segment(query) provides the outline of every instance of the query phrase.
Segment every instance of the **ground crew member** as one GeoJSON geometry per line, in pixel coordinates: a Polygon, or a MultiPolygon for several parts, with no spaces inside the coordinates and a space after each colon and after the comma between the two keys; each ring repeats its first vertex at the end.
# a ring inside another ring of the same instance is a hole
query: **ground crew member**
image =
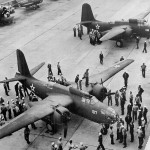
{"type": "Polygon", "coordinates": [[[144,62],[141,67],[142,75],[145,79],[146,66],[144,62]]]}
{"type": "Polygon", "coordinates": [[[137,94],[135,98],[135,102],[139,109],[140,109],[141,103],[141,101],[139,95],[137,94]]]}
{"type": "Polygon", "coordinates": [[[126,143],[127,135],[127,131],[124,126],[123,131],[123,143],[124,147],[123,148],[127,147],[127,141],[126,143]]]}
{"type": "Polygon", "coordinates": [[[128,113],[130,117],[131,115],[132,109],[132,105],[129,103],[127,106],[127,115],[128,113]]]}
{"type": "Polygon", "coordinates": [[[137,131],[138,136],[139,140],[139,144],[138,148],[141,149],[143,146],[142,147],[143,143],[143,133],[141,129],[141,127],[140,125],[137,131]]]}
{"type": "Polygon", "coordinates": [[[123,61],[124,60],[123,56],[121,56],[120,61],[123,61]]]}
{"type": "Polygon", "coordinates": [[[1,112],[3,115],[6,122],[7,120],[6,114],[7,110],[7,109],[4,103],[2,103],[1,112]]]}
{"type": "Polygon", "coordinates": [[[60,66],[60,62],[58,62],[57,67],[58,71],[58,75],[62,75],[61,67],[60,66]]]}
{"type": "Polygon", "coordinates": [[[5,92],[6,95],[9,96],[7,86],[6,82],[4,82],[3,85],[5,92]]]}
{"type": "Polygon", "coordinates": [[[79,89],[79,73],[75,78],[75,82],[77,85],[77,89],[79,89]]]}
{"type": "Polygon", "coordinates": [[[119,95],[120,97],[118,90],[117,90],[115,94],[115,105],[118,106],[119,106],[119,95]]]}
{"type": "Polygon", "coordinates": [[[121,110],[121,114],[124,115],[124,108],[125,102],[123,97],[123,93],[121,93],[120,98],[120,102],[121,110]]]}
{"type": "Polygon", "coordinates": [[[137,49],[139,49],[139,37],[137,35],[136,40],[137,49]]]}
{"type": "Polygon", "coordinates": [[[30,144],[29,138],[30,130],[28,127],[29,126],[26,126],[24,132],[24,137],[27,143],[30,144]]]}
{"type": "Polygon", "coordinates": [[[48,64],[47,68],[48,66],[48,78],[50,74],[51,75],[53,76],[52,67],[51,69],[51,64],[48,64]]]}
{"type": "Polygon", "coordinates": [[[19,90],[20,98],[22,99],[24,96],[22,90],[22,85],[19,85],[19,90]]]}
{"type": "Polygon", "coordinates": [[[139,110],[138,121],[138,125],[141,126],[141,120],[142,116],[142,112],[139,108],[138,112],[139,110]]]}
{"type": "Polygon", "coordinates": [[[110,132],[111,144],[115,144],[114,141],[114,135],[113,130],[113,126],[110,126],[110,130],[112,130],[110,132]]]}
{"type": "MultiPolygon", "coordinates": [[[[9,89],[10,91],[9,82],[6,82],[7,87],[8,91],[9,89]]],[[[5,79],[6,80],[8,80],[6,76],[5,79]]]]}
{"type": "Polygon", "coordinates": [[[127,116],[125,118],[126,123],[127,127],[127,131],[128,131],[128,127],[130,124],[132,120],[132,118],[128,113],[127,116]]]}
{"type": "Polygon", "coordinates": [[[104,57],[101,50],[101,53],[99,55],[100,63],[103,64],[103,59],[104,57]]]}
{"type": "Polygon", "coordinates": [[[85,86],[87,87],[89,84],[89,71],[88,73],[89,69],[86,69],[85,74],[84,72],[83,80],[85,77],[85,86]]]}
{"type": "Polygon", "coordinates": [[[58,150],[63,150],[62,138],[60,136],[57,143],[58,147],[58,150]]]}
{"type": "Polygon", "coordinates": [[[130,91],[129,102],[130,102],[132,107],[133,107],[133,96],[132,91],[130,91]]]}
{"type": "Polygon", "coordinates": [[[131,140],[130,142],[133,142],[134,140],[134,123],[132,121],[130,124],[130,128],[131,140]]]}
{"type": "Polygon", "coordinates": [[[147,124],[147,114],[148,110],[145,105],[143,111],[143,116],[145,120],[145,124],[147,124]]]}
{"type": "Polygon", "coordinates": [[[133,122],[135,121],[133,120],[137,120],[137,116],[138,106],[137,107],[136,103],[134,103],[133,108],[132,114],[133,122]]]}
{"type": "Polygon", "coordinates": [[[55,143],[53,141],[51,144],[51,150],[55,150],[55,143]]]}
{"type": "Polygon", "coordinates": [[[79,79],[79,89],[82,90],[82,79],[79,79]]]}
{"type": "Polygon", "coordinates": [[[127,72],[124,72],[123,76],[124,80],[124,86],[127,87],[129,75],[127,72]]]}
{"type": "MultiPolygon", "coordinates": [[[[108,107],[110,103],[112,107],[112,98],[111,94],[108,94],[108,107]]],[[[108,93],[111,93],[111,91],[110,89],[108,93]]]]}
{"type": "Polygon", "coordinates": [[[76,27],[73,28],[74,36],[75,38],[76,36],[76,27]]]}
{"type": "Polygon", "coordinates": [[[141,86],[140,84],[138,87],[138,94],[140,98],[141,103],[142,101],[142,94],[144,91],[142,87],[141,86]]]}
{"type": "Polygon", "coordinates": [[[68,150],[76,149],[77,147],[73,144],[72,140],[69,141],[68,150]]]}
{"type": "Polygon", "coordinates": [[[141,128],[143,132],[143,138],[145,138],[145,121],[143,116],[141,119],[141,128]]]}
{"type": "Polygon", "coordinates": [[[101,147],[102,150],[106,150],[105,149],[103,145],[103,139],[102,134],[103,133],[99,132],[98,140],[99,144],[97,148],[97,150],[100,150],[101,147]]]}
{"type": "Polygon", "coordinates": [[[80,142],[80,145],[79,150],[84,150],[88,148],[89,147],[82,144],[84,143],[80,142]]]}
{"type": "Polygon", "coordinates": [[[122,123],[120,123],[119,134],[119,141],[120,139],[119,143],[122,143],[123,141],[123,135],[122,131],[124,127],[122,123]]]}
{"type": "Polygon", "coordinates": [[[19,86],[19,82],[18,82],[15,84],[15,88],[16,96],[19,96],[18,88],[19,86]]]}
{"type": "Polygon", "coordinates": [[[145,40],[144,45],[144,47],[142,52],[145,53],[143,52],[147,53],[147,49],[145,48],[147,48],[147,44],[145,40]]]}
{"type": "Polygon", "coordinates": [[[119,119],[117,122],[117,136],[116,140],[119,140],[120,139],[119,135],[120,136],[119,134],[120,124],[121,123],[119,119]]]}
{"type": "Polygon", "coordinates": [[[82,41],[82,34],[81,27],[78,26],[78,36],[82,41]]]}
{"type": "Polygon", "coordinates": [[[12,119],[11,108],[9,101],[7,101],[7,105],[8,115],[9,119],[12,119]]]}

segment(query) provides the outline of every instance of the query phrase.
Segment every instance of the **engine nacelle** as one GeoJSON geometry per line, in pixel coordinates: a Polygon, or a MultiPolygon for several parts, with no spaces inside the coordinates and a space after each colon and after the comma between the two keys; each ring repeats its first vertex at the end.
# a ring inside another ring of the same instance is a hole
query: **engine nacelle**
{"type": "Polygon", "coordinates": [[[71,115],[70,111],[66,108],[62,106],[59,106],[56,108],[56,112],[58,112],[62,119],[62,122],[65,122],[70,120],[71,119],[71,115]]]}
{"type": "Polygon", "coordinates": [[[95,84],[97,85],[94,85],[92,89],[89,93],[90,94],[96,97],[99,101],[104,102],[102,101],[106,98],[107,94],[106,96],[107,90],[107,89],[99,84],[95,84]]]}

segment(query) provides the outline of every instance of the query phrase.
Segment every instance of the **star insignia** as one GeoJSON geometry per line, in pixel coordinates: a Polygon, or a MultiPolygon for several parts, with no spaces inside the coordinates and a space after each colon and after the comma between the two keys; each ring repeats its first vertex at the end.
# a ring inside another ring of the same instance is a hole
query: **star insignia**
{"type": "Polygon", "coordinates": [[[32,92],[33,91],[34,93],[35,90],[35,86],[34,88],[33,83],[30,87],[32,92]]]}
{"type": "Polygon", "coordinates": [[[100,27],[97,23],[96,28],[98,31],[100,27]]]}

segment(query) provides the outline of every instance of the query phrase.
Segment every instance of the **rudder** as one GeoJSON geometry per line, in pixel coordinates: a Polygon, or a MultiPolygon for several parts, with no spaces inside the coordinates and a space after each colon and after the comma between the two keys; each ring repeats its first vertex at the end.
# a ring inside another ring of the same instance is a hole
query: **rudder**
{"type": "Polygon", "coordinates": [[[28,66],[26,62],[25,56],[24,55],[22,51],[18,49],[16,51],[17,57],[18,71],[22,74],[20,75],[27,76],[31,76],[28,66]]]}
{"type": "Polygon", "coordinates": [[[82,6],[82,13],[81,18],[81,22],[88,21],[95,21],[95,18],[94,18],[92,10],[90,5],[86,3],[85,2],[82,6]]]}

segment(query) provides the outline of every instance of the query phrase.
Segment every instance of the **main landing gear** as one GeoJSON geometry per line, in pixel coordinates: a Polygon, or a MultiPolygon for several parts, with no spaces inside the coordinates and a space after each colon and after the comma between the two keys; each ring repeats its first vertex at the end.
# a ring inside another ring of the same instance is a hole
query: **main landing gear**
{"type": "Polygon", "coordinates": [[[121,48],[122,46],[123,48],[123,41],[121,40],[117,40],[116,42],[116,46],[121,48]]]}

